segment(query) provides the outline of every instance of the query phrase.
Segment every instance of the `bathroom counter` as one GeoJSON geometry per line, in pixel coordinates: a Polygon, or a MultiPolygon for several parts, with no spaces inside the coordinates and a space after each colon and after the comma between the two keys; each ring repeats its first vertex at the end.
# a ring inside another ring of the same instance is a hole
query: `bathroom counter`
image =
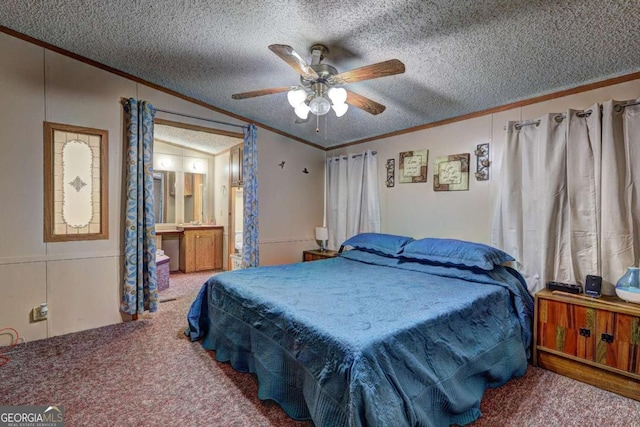
{"type": "Polygon", "coordinates": [[[218,229],[222,229],[225,227],[221,225],[201,224],[197,225],[189,224],[183,224],[185,225],[180,225],[176,227],[178,231],[191,230],[205,230],[218,229]]]}

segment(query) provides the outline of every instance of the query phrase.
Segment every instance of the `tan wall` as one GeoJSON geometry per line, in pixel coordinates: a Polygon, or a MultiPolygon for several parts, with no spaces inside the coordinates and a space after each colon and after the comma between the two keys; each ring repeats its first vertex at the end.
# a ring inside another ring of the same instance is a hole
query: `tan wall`
{"type": "Polygon", "coordinates": [[[326,154],[330,156],[346,153],[355,153],[370,149],[378,151],[381,185],[382,231],[415,237],[448,237],[490,243],[491,220],[493,207],[497,198],[501,159],[506,132],[504,128],[508,120],[524,120],[533,119],[550,112],[564,112],[568,109],[585,109],[597,102],[603,102],[610,99],[625,100],[640,97],[640,80],[628,82],[534,104],[480,117],[331,151],[326,154]],[[469,191],[434,192],[433,187],[434,162],[437,157],[460,153],[471,153],[469,191]],[[398,179],[398,152],[429,148],[428,178],[426,183],[399,184],[398,179]],[[473,153],[477,144],[490,143],[492,165],[490,171],[490,181],[477,181],[473,175],[476,165],[476,159],[473,153]],[[396,183],[394,188],[387,188],[384,183],[386,159],[396,158],[396,183]]]}
{"type": "MultiPolygon", "coordinates": [[[[123,117],[120,99],[132,97],[149,101],[158,108],[226,121],[233,119],[167,94],[5,34],[0,32],[0,138],[0,203],[1,207],[0,238],[0,327],[14,327],[29,341],[120,322],[119,305],[122,279],[123,225],[122,207],[123,193],[123,117]],[[109,240],[56,243],[43,243],[43,120],[109,130],[109,240]],[[44,302],[49,304],[49,320],[31,324],[30,309],[44,302]]],[[[312,167],[323,164],[325,152],[258,128],[259,169],[261,212],[261,228],[266,244],[260,244],[264,263],[299,261],[302,249],[315,244],[311,239],[313,227],[323,218],[316,194],[322,193],[323,177],[319,172],[306,179],[281,179],[280,169],[268,151],[273,150],[277,158],[286,155],[287,162],[312,167]],[[302,245],[300,238],[311,240],[302,245]]],[[[216,188],[227,178],[223,156],[208,163],[214,170],[216,188]]],[[[162,113],[158,113],[157,117],[206,125],[162,113]]],[[[222,220],[219,214],[219,199],[215,197],[216,220],[222,220]]],[[[2,336],[0,346],[9,344],[9,336],[2,336]]]]}

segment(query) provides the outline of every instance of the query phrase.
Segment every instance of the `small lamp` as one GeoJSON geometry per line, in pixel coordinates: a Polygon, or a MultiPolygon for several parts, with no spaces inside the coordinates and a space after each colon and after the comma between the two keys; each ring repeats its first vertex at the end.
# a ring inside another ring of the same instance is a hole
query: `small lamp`
{"type": "Polygon", "coordinates": [[[315,239],[321,242],[321,251],[323,252],[326,250],[325,243],[328,239],[328,228],[324,227],[315,227],[315,239]]]}

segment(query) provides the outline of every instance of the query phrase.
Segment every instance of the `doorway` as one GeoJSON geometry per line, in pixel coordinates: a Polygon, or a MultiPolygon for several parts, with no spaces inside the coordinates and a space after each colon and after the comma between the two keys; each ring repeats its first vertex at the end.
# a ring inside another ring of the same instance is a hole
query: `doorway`
{"type": "Polygon", "coordinates": [[[239,268],[242,256],[243,242],[243,187],[231,187],[229,206],[230,204],[229,216],[230,220],[229,233],[229,269],[237,269],[239,268]]]}
{"type": "MultiPolygon", "coordinates": [[[[179,227],[187,226],[223,226],[226,233],[235,238],[235,233],[230,223],[232,219],[228,214],[231,208],[227,188],[229,188],[229,168],[230,148],[235,147],[243,142],[243,134],[206,127],[156,118],[154,122],[154,183],[156,220],[156,236],[160,235],[158,247],[163,249],[171,259],[171,271],[177,271],[180,257],[179,227]]],[[[225,269],[231,269],[227,262],[229,253],[235,252],[235,243],[218,252],[221,260],[225,261],[225,269]]],[[[242,218],[236,221],[242,228],[242,218]]],[[[229,242],[229,238],[222,238],[222,242],[229,242]]]]}

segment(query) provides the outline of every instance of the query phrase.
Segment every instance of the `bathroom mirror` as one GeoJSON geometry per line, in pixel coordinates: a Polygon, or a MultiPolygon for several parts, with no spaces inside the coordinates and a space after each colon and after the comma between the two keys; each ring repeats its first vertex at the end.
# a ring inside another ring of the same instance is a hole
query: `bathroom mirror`
{"type": "Polygon", "coordinates": [[[201,223],[205,223],[207,219],[206,200],[207,189],[206,180],[206,175],[204,174],[185,172],[184,175],[184,222],[187,223],[192,222],[201,223]]]}
{"type": "Polygon", "coordinates": [[[156,223],[175,223],[176,219],[175,179],[176,172],[170,171],[156,171],[154,173],[154,210],[156,223]]]}
{"type": "Polygon", "coordinates": [[[154,210],[156,223],[206,223],[208,216],[208,208],[207,175],[199,173],[154,170],[154,210]],[[177,201],[182,199],[182,203],[177,201]]]}

